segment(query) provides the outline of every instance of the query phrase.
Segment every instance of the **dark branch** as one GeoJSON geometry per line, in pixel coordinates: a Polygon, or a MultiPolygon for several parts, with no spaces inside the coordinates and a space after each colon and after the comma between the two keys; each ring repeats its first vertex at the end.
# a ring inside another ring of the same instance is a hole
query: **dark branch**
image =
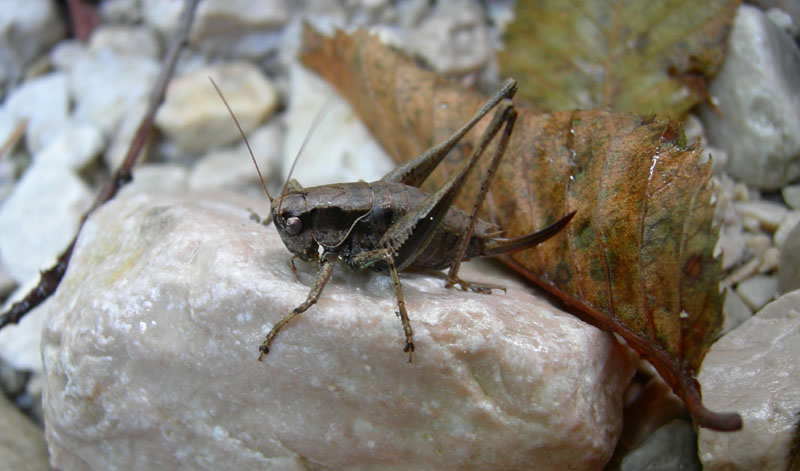
{"type": "Polygon", "coordinates": [[[122,186],[132,180],[132,169],[152,130],[153,120],[158,107],[163,100],[166,88],[173,74],[180,51],[187,42],[198,0],[186,0],[179,27],[166,53],[158,79],[154,86],[145,116],[139,126],[124,160],[111,179],[103,188],[92,205],[81,218],[75,237],[58,259],[54,266],[41,272],[39,284],[20,301],[12,305],[8,311],[0,314],[0,329],[11,323],[17,323],[22,317],[49,297],[57,288],[66,270],[79,233],[85,222],[95,210],[114,197],[122,186]]]}

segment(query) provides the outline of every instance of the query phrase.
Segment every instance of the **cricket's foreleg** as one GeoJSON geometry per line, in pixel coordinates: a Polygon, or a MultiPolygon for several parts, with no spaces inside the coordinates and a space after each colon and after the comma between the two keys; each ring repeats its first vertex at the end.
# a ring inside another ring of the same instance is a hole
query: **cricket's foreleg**
{"type": "Polygon", "coordinates": [[[324,254],[315,280],[306,300],[278,321],[272,328],[259,348],[259,355],[258,360],[262,361],[263,357],[269,353],[271,343],[279,332],[295,317],[305,311],[317,302],[322,291],[331,276],[336,259],[334,254],[324,254]]]}
{"type": "MultiPolygon", "coordinates": [[[[455,256],[450,266],[445,286],[449,288],[458,283],[464,290],[468,289],[483,293],[491,293],[492,286],[483,286],[462,280],[458,276],[458,271],[463,260],[470,240],[474,232],[475,225],[478,219],[478,215],[488,192],[492,180],[506,151],[516,119],[517,113],[511,103],[505,102],[504,106],[500,108],[497,112],[503,125],[503,131],[498,144],[494,151],[488,170],[481,179],[481,185],[471,212],[468,225],[461,239],[455,256]]],[[[477,148],[482,149],[486,143],[493,138],[496,132],[490,126],[481,138],[481,145],[477,148]]]]}
{"type": "Polygon", "coordinates": [[[405,338],[404,352],[408,353],[408,362],[411,363],[413,359],[413,353],[415,349],[413,338],[413,333],[406,309],[401,285],[398,272],[395,265],[391,249],[379,249],[359,254],[353,257],[353,264],[361,268],[365,268],[377,262],[382,261],[386,263],[388,267],[395,287],[398,307],[398,314],[401,320],[405,338]]]}

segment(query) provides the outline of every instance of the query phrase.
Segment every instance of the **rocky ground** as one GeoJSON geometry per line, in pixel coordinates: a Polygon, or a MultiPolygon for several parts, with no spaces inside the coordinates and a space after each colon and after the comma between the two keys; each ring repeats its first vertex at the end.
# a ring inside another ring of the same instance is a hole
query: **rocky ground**
{"type": "MultiPolygon", "coordinates": [[[[699,376],[706,405],[713,410],[735,410],[743,414],[744,430],[726,434],[691,429],[679,405],[643,364],[624,397],[626,412],[622,437],[609,468],[626,470],[783,469],[800,406],[797,361],[800,345],[800,65],[798,2],[765,2],[741,7],[731,33],[727,62],[709,89],[714,105],[701,107],[686,121],[687,138],[701,140],[714,161],[722,262],[726,271],[725,334],[710,351],[699,376]]],[[[465,0],[391,2],[383,0],[238,2],[206,0],[199,8],[189,43],[155,123],[159,133],[113,212],[160,204],[176,214],[170,223],[190,227],[195,216],[180,209],[196,203],[212,213],[234,200],[264,215],[266,206],[244,145],[207,79],[214,77],[245,128],[265,179],[276,194],[319,109],[335,103],[307,146],[294,177],[307,186],[328,182],[377,179],[394,166],[344,102],[295,59],[303,19],[328,32],[335,27],[366,26],[464,84],[491,88],[499,79],[494,57],[504,27],[513,16],[512,2],[465,0]],[[171,194],[161,203],[143,202],[150,194],[171,194]],[[211,194],[221,194],[219,208],[208,202],[211,194]]],[[[182,368],[208,378],[214,370],[194,369],[206,357],[147,356],[134,336],[102,335],[62,320],[80,297],[75,283],[59,290],[58,298],[0,333],[0,384],[10,401],[0,401],[0,463],[26,463],[8,469],[44,469],[48,458],[40,426],[46,417],[52,462],[64,469],[107,469],[109,455],[121,469],[187,466],[181,458],[197,449],[180,449],[178,437],[161,437],[149,445],[177,461],[136,461],[129,438],[139,432],[189,434],[198,449],[214,442],[217,447],[192,465],[199,469],[236,455],[246,467],[271,457],[277,469],[335,469],[420,450],[416,469],[456,469],[437,455],[436,443],[420,435],[408,443],[392,441],[390,426],[424,433],[403,422],[359,422],[360,429],[337,429],[354,451],[345,462],[323,457],[329,435],[269,435],[268,445],[254,440],[265,431],[215,420],[214,413],[250,424],[244,406],[255,407],[265,386],[254,379],[241,394],[213,401],[218,392],[190,380],[172,396],[152,385],[180,382],[182,368]],[[129,388],[150,388],[163,400],[154,407],[146,395],[103,396],[98,389],[110,375],[124,374],[129,388]],[[189,411],[174,407],[190,386],[199,390],[189,411]],[[178,414],[179,426],[164,427],[153,410],[178,414]],[[99,398],[102,411],[75,405],[80,397],[99,398]],[[97,365],[70,356],[84,347],[97,365]],[[114,355],[139,351],[136,363],[114,355]],[[44,388],[48,403],[43,413],[40,400],[44,388]],[[99,445],[110,433],[119,440],[99,445]],[[101,362],[116,358],[112,369],[101,362]]],[[[165,49],[178,22],[182,2],[166,0],[108,0],[98,6],[101,24],[86,41],[72,40],[59,3],[43,0],[8,0],[0,12],[0,83],[4,96],[0,110],[0,296],[12,301],[24,293],[71,239],[81,215],[109,174],[122,160],[145,109],[165,49]]],[[[630,372],[629,359],[608,345],[608,336],[580,331],[572,351],[557,343],[542,348],[555,353],[551,366],[523,363],[528,368],[546,370],[581,351],[614,359],[601,367],[588,361],[571,375],[585,379],[585,396],[606,406],[589,414],[578,401],[567,406],[595,419],[570,448],[558,441],[561,432],[578,426],[569,420],[542,422],[537,412],[515,402],[525,385],[537,391],[537,401],[558,407],[565,390],[532,387],[548,377],[529,378],[512,359],[523,350],[513,342],[484,349],[466,340],[458,354],[446,349],[442,339],[456,332],[469,341],[464,322],[492,331],[534,332],[541,319],[557,318],[561,329],[573,329],[570,320],[542,306],[531,325],[510,327],[483,320],[478,306],[469,321],[433,311],[442,291],[414,278],[408,288],[419,299],[421,343],[455,366],[429,365],[447,393],[476,399],[462,406],[473,414],[465,418],[423,394],[414,400],[426,404],[424,420],[448,417],[452,442],[508,432],[512,424],[530,434],[519,444],[503,434],[492,451],[515,467],[514,453],[548,437],[547,454],[586,451],[583,469],[591,469],[612,453],[615,439],[596,431],[619,429],[619,385],[630,372]],[[519,422],[510,422],[498,412],[519,414],[519,422]]],[[[247,357],[273,319],[248,302],[230,309],[241,325],[221,338],[205,327],[188,337],[193,345],[232,345],[229,355],[247,357]]],[[[252,250],[251,233],[261,229],[243,215],[239,232],[210,231],[198,240],[197,229],[170,232],[199,246],[187,256],[187,270],[209,270],[191,263],[215,237],[235,237],[252,250]]],[[[108,209],[90,237],[102,229],[141,234],[129,247],[145,247],[160,218],[115,223],[108,209]]],[[[155,259],[117,260],[84,244],[85,276],[114,271],[155,259]]],[[[301,394],[335,394],[337,407],[352,406],[357,385],[321,376],[301,394]]],[[[121,306],[109,332],[152,330],[141,304],[121,306]]],[[[244,290],[232,274],[221,282],[186,286],[170,279],[173,297],[185,297],[230,284],[244,290]]],[[[392,294],[384,279],[340,275],[339,284],[392,294]]],[[[377,387],[368,417],[403,399],[377,387]]],[[[240,272],[258,269],[221,248],[212,255],[237,261],[240,272]]],[[[397,334],[396,317],[387,315],[386,324],[364,327],[397,334]]],[[[391,378],[398,373],[375,359],[364,363],[391,378]]],[[[115,285],[119,294],[148,300],[146,293],[115,285]]],[[[343,328],[321,310],[317,319],[333,331],[343,328]]],[[[351,349],[377,355],[369,337],[351,349]]],[[[191,313],[199,319],[221,307],[204,305],[191,313]]],[[[298,283],[310,285],[314,270],[301,268],[298,283]]],[[[370,319],[355,311],[343,321],[357,325],[370,319]]],[[[299,424],[288,412],[270,427],[299,424]]],[[[324,343],[325,336],[308,324],[305,336],[324,343]]],[[[291,389],[276,388],[282,404],[292,403],[291,389]]],[[[214,364],[236,382],[236,365],[214,364]]],[[[345,425],[348,414],[325,416],[327,423],[345,425]]],[[[353,366],[340,358],[327,360],[345,370],[353,366]]],[[[311,404],[297,399],[296,414],[311,404]]],[[[414,415],[407,403],[397,413],[414,415]]],[[[515,293],[498,302],[514,303],[515,293]]],[[[299,289],[288,284],[272,291],[299,289]]],[[[348,298],[332,289],[333,299],[348,298]]]]}

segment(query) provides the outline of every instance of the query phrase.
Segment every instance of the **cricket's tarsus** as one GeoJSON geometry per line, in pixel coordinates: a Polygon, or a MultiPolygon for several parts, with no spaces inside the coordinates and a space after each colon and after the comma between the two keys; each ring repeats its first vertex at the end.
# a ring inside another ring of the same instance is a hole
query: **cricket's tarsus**
{"type": "Polygon", "coordinates": [[[459,279],[458,272],[461,262],[475,257],[500,255],[532,247],[552,237],[567,225],[575,213],[570,213],[549,226],[537,232],[514,238],[498,238],[493,225],[477,218],[492,179],[504,155],[517,115],[511,100],[516,90],[516,82],[510,78],[471,119],[446,140],[390,172],[379,181],[343,183],[304,188],[288,177],[280,194],[274,200],[263,187],[270,201],[271,218],[282,240],[294,258],[319,261],[317,276],[306,300],[274,325],[259,348],[259,361],[270,352],[270,346],[279,332],[294,318],[315,304],[331,275],[336,261],[340,260],[353,269],[371,269],[388,273],[392,279],[396,294],[398,310],[405,338],[403,349],[411,363],[415,349],[413,332],[406,308],[398,272],[408,268],[431,270],[449,269],[445,287],[456,286],[487,294],[498,287],[475,284],[459,279]],[[471,154],[439,190],[430,195],[418,188],[464,135],[494,108],[493,117],[471,154]],[[451,206],[458,192],[484,152],[501,130],[500,139],[492,154],[488,170],[481,178],[481,185],[470,213],[451,206]]]}

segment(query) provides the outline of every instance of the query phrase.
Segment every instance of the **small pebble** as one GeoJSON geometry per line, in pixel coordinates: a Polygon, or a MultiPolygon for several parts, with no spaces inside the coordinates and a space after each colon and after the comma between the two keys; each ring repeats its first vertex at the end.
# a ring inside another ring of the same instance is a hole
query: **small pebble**
{"type": "Polygon", "coordinates": [[[780,224],[788,212],[787,208],[781,204],[767,201],[749,201],[747,202],[740,202],[734,203],[735,210],[744,218],[752,218],[758,221],[763,228],[769,231],[774,231],[780,224]]]}
{"type": "Polygon", "coordinates": [[[800,210],[800,185],[787,185],[781,190],[784,201],[789,207],[795,210],[800,210]]]}
{"type": "Polygon", "coordinates": [[[676,419],[661,427],[653,433],[637,448],[630,453],[623,459],[620,467],[621,471],[701,471],[702,467],[697,456],[697,447],[696,436],[691,424],[683,420],[676,419]]]}
{"type": "Polygon", "coordinates": [[[710,144],[725,150],[729,156],[727,171],[732,175],[755,187],[777,190],[800,175],[800,51],[792,38],[778,27],[755,7],[744,5],[738,9],[728,40],[728,47],[726,59],[716,78],[710,83],[709,92],[719,107],[702,106],[701,113],[710,144]]]}
{"type": "Polygon", "coordinates": [[[42,149],[54,138],[56,133],[67,123],[69,108],[69,92],[67,75],[60,72],[54,72],[31,79],[13,90],[7,97],[3,105],[17,120],[28,119],[26,130],[26,145],[29,152],[35,153],[42,149]]]}
{"type": "Polygon", "coordinates": [[[87,122],[82,123],[70,122],[63,127],[60,133],[43,149],[34,156],[35,163],[46,166],[59,166],[75,170],[81,170],[91,163],[103,148],[105,141],[101,130],[92,124],[87,122]]]}
{"type": "MultiPolygon", "coordinates": [[[[238,190],[250,183],[258,183],[258,174],[245,144],[241,143],[237,147],[213,150],[202,157],[191,171],[189,179],[189,188],[195,190],[227,189],[238,190]]],[[[266,182],[270,181],[277,170],[283,143],[283,130],[277,121],[260,128],[253,132],[248,138],[262,176],[266,182]]]]}
{"type": "Polygon", "coordinates": [[[778,293],[778,281],[777,277],[762,275],[756,275],[739,283],[736,288],[736,292],[747,305],[755,312],[759,310],[774,298],[778,293]]]}
{"type": "Polygon", "coordinates": [[[768,248],[772,245],[772,239],[768,234],[760,233],[745,233],[743,237],[745,241],[745,245],[749,252],[757,256],[761,255],[768,248]]]}
{"type": "Polygon", "coordinates": [[[14,290],[18,284],[17,282],[10,274],[3,263],[0,257],[0,300],[5,300],[14,290]]]}
{"type": "Polygon", "coordinates": [[[118,55],[137,56],[149,57],[155,60],[159,60],[161,56],[161,48],[155,34],[148,28],[140,26],[114,25],[101,26],[94,30],[89,40],[88,50],[92,53],[97,55],[107,52],[118,55]]]}
{"type": "Polygon", "coordinates": [[[383,149],[375,140],[350,106],[340,98],[328,84],[308,70],[296,65],[290,70],[290,92],[286,123],[287,131],[284,144],[282,171],[285,178],[306,137],[313,131],[295,169],[293,177],[304,186],[311,186],[337,182],[368,181],[377,180],[394,168],[395,164],[383,149]],[[316,128],[312,130],[311,125],[322,109],[327,107],[328,112],[316,128]]]}
{"type": "Polygon", "coordinates": [[[770,8],[765,14],[774,24],[787,33],[795,37],[800,32],[800,28],[794,22],[791,16],[784,11],[778,8],[770,8]]]}
{"type": "Polygon", "coordinates": [[[269,80],[255,65],[245,62],[231,62],[220,65],[203,68],[177,77],[172,80],[166,94],[166,98],[156,115],[155,124],[184,151],[197,153],[214,147],[226,145],[241,139],[239,132],[223,102],[209,81],[209,77],[213,78],[238,120],[244,132],[248,133],[265,120],[278,106],[277,92],[269,80]]]}
{"type": "Polygon", "coordinates": [[[494,53],[489,40],[489,33],[483,11],[475,0],[447,0],[436,3],[432,12],[424,18],[418,27],[410,32],[406,46],[408,50],[421,56],[439,72],[445,74],[462,74],[476,70],[486,65],[494,53]]]}
{"type": "Polygon", "coordinates": [[[0,442],[0,462],[3,470],[49,470],[48,452],[42,429],[21,413],[18,408],[7,399],[4,395],[0,394],[0,437],[4,437],[0,442]]]}
{"type": "Polygon", "coordinates": [[[780,250],[776,247],[772,246],[763,251],[760,257],[762,261],[758,269],[759,273],[768,273],[773,271],[777,269],[779,264],[780,256],[780,250]]]}
{"type": "Polygon", "coordinates": [[[40,53],[66,34],[67,29],[57,2],[50,0],[3,0],[0,12],[0,96],[5,95],[9,86],[14,84],[22,78],[28,65],[36,60],[40,53]]]}
{"type": "Polygon", "coordinates": [[[292,2],[288,0],[260,0],[256,2],[249,0],[205,0],[198,7],[190,39],[193,46],[210,55],[219,55],[252,59],[262,58],[279,49],[282,37],[280,29],[290,20],[292,2]],[[236,30],[236,35],[230,32],[236,30]]]}
{"type": "Polygon", "coordinates": [[[723,306],[724,320],[720,335],[723,335],[732,330],[750,318],[754,314],[749,306],[743,302],[735,290],[727,289],[723,306]]]}
{"type": "Polygon", "coordinates": [[[745,251],[745,241],[742,229],[741,227],[725,225],[721,229],[718,243],[722,253],[722,264],[723,270],[728,270],[740,263],[745,251]]]}
{"type": "Polygon", "coordinates": [[[781,258],[779,262],[778,277],[778,288],[781,293],[785,293],[800,288],[800,222],[794,226],[794,227],[787,235],[781,251],[781,258]]]}
{"type": "Polygon", "coordinates": [[[123,117],[140,102],[147,100],[160,69],[159,61],[145,55],[123,55],[106,50],[98,53],[71,51],[78,59],[65,64],[69,77],[70,87],[75,101],[74,118],[92,123],[102,130],[107,137],[115,133],[123,117]]]}
{"type": "Polygon", "coordinates": [[[789,211],[773,235],[774,242],[777,247],[780,248],[784,245],[789,233],[800,221],[800,211],[789,211]]]}
{"type": "Polygon", "coordinates": [[[48,166],[33,164],[25,173],[19,181],[13,192],[0,208],[0,250],[4,263],[15,280],[21,283],[25,282],[37,275],[40,269],[51,265],[57,256],[70,242],[77,228],[80,217],[90,204],[94,194],[82,180],[69,169],[58,166],[48,166]]]}

